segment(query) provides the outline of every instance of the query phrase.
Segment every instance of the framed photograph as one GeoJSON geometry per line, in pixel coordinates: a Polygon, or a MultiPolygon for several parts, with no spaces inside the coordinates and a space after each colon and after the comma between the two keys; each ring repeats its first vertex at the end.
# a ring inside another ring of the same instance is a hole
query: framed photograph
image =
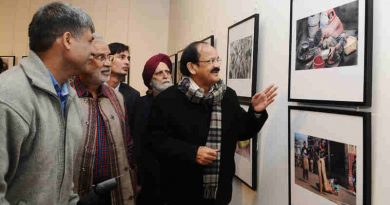
{"type": "MultiPolygon", "coordinates": [[[[255,191],[257,187],[257,136],[253,136],[251,139],[243,141],[238,141],[236,145],[235,156],[235,165],[236,169],[235,176],[241,181],[255,191]]],[[[247,111],[249,107],[249,103],[245,102],[241,102],[241,107],[247,111]]]]}
{"type": "Polygon", "coordinates": [[[288,97],[290,101],[353,106],[371,106],[371,101],[372,45],[372,28],[373,8],[372,1],[368,0],[334,0],[330,1],[316,0],[291,0],[291,5],[289,73],[289,92],[288,97]]]}
{"type": "Polygon", "coordinates": [[[15,56],[0,56],[0,57],[3,62],[4,66],[7,66],[7,68],[12,68],[10,67],[14,66],[16,61],[15,60],[15,56]]]}
{"type": "Polygon", "coordinates": [[[172,63],[172,82],[174,83],[176,82],[175,79],[176,76],[175,75],[177,68],[178,70],[177,61],[177,54],[173,54],[169,56],[172,63]]]}
{"type": "Polygon", "coordinates": [[[347,205],[371,205],[371,114],[366,112],[362,112],[306,107],[289,106],[289,145],[288,149],[289,163],[289,204],[294,205],[334,205],[338,204],[347,205]]]}
{"type": "Polygon", "coordinates": [[[214,35],[210,35],[210,36],[200,41],[208,42],[207,43],[214,47],[214,35]]]}
{"type": "Polygon", "coordinates": [[[178,51],[176,55],[177,57],[177,69],[175,70],[174,79],[174,83],[177,84],[179,83],[182,78],[183,75],[182,74],[180,70],[180,60],[183,53],[183,50],[179,50],[181,51],[178,51]]]}
{"type": "Polygon", "coordinates": [[[227,58],[226,85],[234,89],[241,100],[250,101],[250,98],[255,94],[256,90],[257,57],[258,49],[258,38],[259,18],[259,14],[255,14],[233,25],[228,28],[227,58]]]}

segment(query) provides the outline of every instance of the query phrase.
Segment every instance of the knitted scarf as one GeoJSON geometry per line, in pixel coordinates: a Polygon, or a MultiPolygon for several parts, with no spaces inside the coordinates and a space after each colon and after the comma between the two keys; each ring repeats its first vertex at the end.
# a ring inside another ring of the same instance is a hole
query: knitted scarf
{"type": "Polygon", "coordinates": [[[194,89],[190,87],[190,80],[188,77],[184,77],[181,82],[179,82],[178,88],[184,93],[191,102],[201,104],[207,104],[212,106],[212,110],[208,135],[207,139],[206,146],[214,149],[218,149],[217,156],[216,160],[211,164],[205,167],[203,171],[203,183],[204,193],[203,197],[206,199],[216,199],[217,192],[218,186],[218,179],[220,163],[221,136],[222,134],[222,121],[221,102],[223,98],[226,87],[222,80],[221,80],[212,87],[212,91],[205,96],[203,90],[201,89],[194,90],[194,89]]]}

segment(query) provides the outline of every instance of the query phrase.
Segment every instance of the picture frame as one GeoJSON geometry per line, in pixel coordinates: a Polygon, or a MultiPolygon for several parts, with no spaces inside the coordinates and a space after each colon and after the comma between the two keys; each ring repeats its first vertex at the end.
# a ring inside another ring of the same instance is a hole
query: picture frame
{"type": "Polygon", "coordinates": [[[349,106],[371,106],[372,68],[372,33],[373,3],[369,0],[335,0],[331,1],[311,0],[291,0],[290,15],[289,80],[288,101],[349,106]]]}
{"type": "MultiPolygon", "coordinates": [[[[257,136],[253,136],[248,140],[242,141],[238,141],[236,145],[235,156],[234,155],[235,161],[235,171],[236,169],[235,175],[239,180],[253,190],[257,190],[257,136]]],[[[240,105],[243,109],[247,111],[250,105],[247,101],[240,101],[240,105]]]]}
{"type": "Polygon", "coordinates": [[[247,101],[249,102],[251,98],[256,92],[257,65],[258,51],[258,41],[259,19],[259,14],[254,14],[234,24],[228,28],[227,52],[226,79],[226,84],[235,90],[240,100],[247,101]]]}
{"type": "Polygon", "coordinates": [[[202,40],[200,40],[209,44],[214,47],[214,35],[211,35],[207,37],[202,40]]]}
{"type": "Polygon", "coordinates": [[[175,79],[176,76],[175,75],[177,68],[178,70],[177,63],[177,55],[176,53],[169,56],[169,57],[172,63],[172,72],[171,70],[172,76],[172,82],[176,82],[175,79]]]}
{"type": "Polygon", "coordinates": [[[179,50],[181,51],[178,51],[176,55],[177,57],[177,68],[179,68],[175,70],[174,79],[174,83],[177,85],[179,83],[183,76],[180,70],[180,65],[181,67],[180,62],[181,62],[180,60],[183,53],[183,50],[179,50]]]}
{"type": "Polygon", "coordinates": [[[289,106],[289,136],[288,140],[289,188],[289,204],[302,205],[316,204],[323,205],[333,204],[356,205],[371,205],[371,114],[367,112],[349,111],[343,110],[311,107],[289,106]]]}
{"type": "Polygon", "coordinates": [[[1,67],[3,71],[7,70],[16,65],[16,61],[15,56],[0,56],[1,59],[3,63],[3,65],[1,65],[1,67]]]}

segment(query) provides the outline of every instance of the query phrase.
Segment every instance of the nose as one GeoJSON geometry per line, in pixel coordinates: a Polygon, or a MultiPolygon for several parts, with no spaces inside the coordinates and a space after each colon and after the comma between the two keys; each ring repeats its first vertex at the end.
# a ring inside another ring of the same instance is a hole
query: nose
{"type": "Polygon", "coordinates": [[[111,61],[107,59],[103,61],[103,65],[106,67],[111,67],[111,61]]]}
{"type": "Polygon", "coordinates": [[[124,64],[127,66],[129,66],[130,62],[128,58],[125,58],[124,60],[124,64]]]}

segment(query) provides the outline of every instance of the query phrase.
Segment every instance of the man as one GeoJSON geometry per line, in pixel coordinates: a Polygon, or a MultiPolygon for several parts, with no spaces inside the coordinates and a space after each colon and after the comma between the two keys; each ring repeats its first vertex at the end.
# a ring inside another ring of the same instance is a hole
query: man
{"type": "Polygon", "coordinates": [[[129,124],[131,133],[133,133],[134,123],[134,114],[136,103],[139,97],[140,97],[140,93],[129,85],[123,82],[130,68],[130,60],[129,47],[121,43],[111,43],[109,45],[110,51],[110,55],[115,55],[112,64],[112,69],[109,81],[108,80],[108,85],[121,93],[124,97],[125,107],[127,111],[128,119],[129,124]]]}
{"type": "Polygon", "coordinates": [[[94,58],[86,71],[77,76],[74,80],[74,87],[80,100],[83,115],[85,122],[83,123],[84,129],[84,135],[82,148],[79,152],[77,161],[81,163],[79,170],[79,176],[75,177],[76,184],[76,188],[81,197],[85,196],[89,193],[91,186],[112,178],[117,177],[119,182],[117,187],[110,192],[102,196],[99,204],[111,204],[115,205],[128,204],[134,204],[134,196],[131,173],[135,167],[132,158],[132,142],[126,122],[123,99],[120,93],[115,91],[104,83],[110,78],[111,62],[113,56],[109,56],[110,52],[108,46],[101,37],[96,36],[93,44],[95,48],[93,54],[94,58]]]}
{"type": "Polygon", "coordinates": [[[8,70],[0,75],[0,204],[75,204],[78,197],[72,190],[73,167],[75,148],[81,137],[81,123],[75,93],[69,88],[68,79],[72,76],[84,70],[91,56],[94,27],[92,20],[84,11],[62,3],[54,2],[41,7],[34,15],[29,26],[29,45],[31,50],[27,58],[23,59],[16,67],[8,70]]]}
{"type": "Polygon", "coordinates": [[[247,113],[240,107],[236,93],[225,85],[219,77],[220,65],[218,54],[215,48],[204,42],[193,42],[184,49],[181,59],[180,69],[185,77],[177,86],[172,86],[156,97],[151,111],[150,130],[152,139],[151,146],[160,162],[161,174],[161,189],[164,202],[170,205],[188,204],[217,205],[227,205],[231,199],[232,189],[232,179],[235,167],[234,160],[234,154],[237,140],[244,140],[256,135],[267,119],[266,107],[273,102],[276,95],[276,87],[270,86],[265,91],[257,93],[252,97],[251,105],[247,113]]]}
{"type": "Polygon", "coordinates": [[[308,181],[309,177],[308,179],[309,167],[309,159],[310,155],[308,147],[306,145],[306,141],[303,141],[303,147],[301,149],[302,165],[303,171],[303,175],[302,175],[303,180],[304,180],[308,181]]]}
{"type": "Polygon", "coordinates": [[[172,63],[167,55],[159,53],[159,54],[152,56],[146,63],[142,75],[144,83],[148,88],[147,94],[138,100],[135,117],[135,146],[137,162],[138,163],[140,184],[142,188],[137,203],[139,205],[156,205],[160,204],[160,194],[159,187],[160,189],[159,176],[159,167],[158,163],[146,145],[148,144],[150,137],[145,133],[146,126],[149,121],[149,116],[153,100],[158,94],[173,85],[171,73],[172,67],[172,63]]]}

